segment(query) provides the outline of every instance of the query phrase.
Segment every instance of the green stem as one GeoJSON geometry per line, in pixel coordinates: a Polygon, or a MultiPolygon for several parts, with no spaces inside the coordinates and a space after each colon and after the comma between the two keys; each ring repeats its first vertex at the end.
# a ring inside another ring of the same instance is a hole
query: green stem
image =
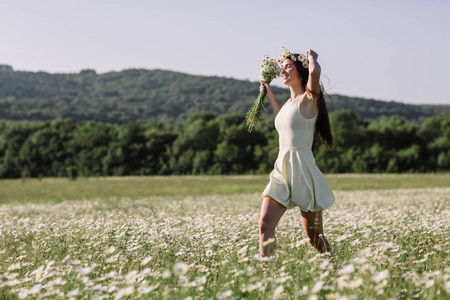
{"type": "Polygon", "coordinates": [[[254,126],[258,124],[260,120],[261,116],[261,112],[263,105],[267,92],[265,85],[263,89],[260,93],[255,101],[254,101],[252,106],[247,113],[245,121],[249,132],[252,132],[254,126]]]}

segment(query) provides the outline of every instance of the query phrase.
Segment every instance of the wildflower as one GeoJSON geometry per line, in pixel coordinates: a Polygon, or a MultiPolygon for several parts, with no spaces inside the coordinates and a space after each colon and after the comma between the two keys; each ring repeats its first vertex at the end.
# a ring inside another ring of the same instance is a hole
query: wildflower
{"type": "Polygon", "coordinates": [[[385,251],[385,250],[394,248],[395,247],[394,243],[390,242],[380,242],[375,245],[379,245],[381,249],[385,251]]]}
{"type": "Polygon", "coordinates": [[[352,259],[352,262],[357,263],[355,264],[361,265],[365,264],[368,260],[367,259],[363,257],[361,258],[362,257],[359,257],[352,259]]]}
{"type": "Polygon", "coordinates": [[[346,234],[339,236],[333,241],[339,242],[344,240],[354,235],[352,234],[346,234]]]}
{"type": "Polygon", "coordinates": [[[311,290],[311,293],[315,294],[321,291],[323,287],[324,283],[323,281],[317,281],[311,290]]]}
{"type": "Polygon", "coordinates": [[[324,270],[328,267],[329,263],[329,260],[328,259],[324,259],[324,260],[319,267],[320,269],[324,270]]]}
{"type": "Polygon", "coordinates": [[[275,238],[269,238],[269,239],[263,242],[263,246],[266,246],[274,242],[275,242],[275,238]]]}
{"type": "Polygon", "coordinates": [[[242,254],[241,255],[246,253],[248,248],[248,245],[243,247],[239,250],[238,249],[238,254],[242,254]]]}
{"type": "Polygon", "coordinates": [[[321,272],[320,278],[321,280],[327,277],[330,273],[328,270],[326,271],[322,273],[321,272]]]}
{"type": "Polygon", "coordinates": [[[94,270],[90,267],[83,267],[85,268],[81,268],[79,271],[79,274],[82,275],[87,275],[89,274],[94,270]]]}
{"type": "Polygon", "coordinates": [[[444,244],[437,244],[433,246],[433,248],[439,251],[447,250],[446,249],[446,245],[444,244]]]}
{"type": "Polygon", "coordinates": [[[362,246],[362,242],[358,239],[354,240],[351,244],[351,245],[356,246],[362,246]]]}
{"type": "Polygon", "coordinates": [[[58,277],[53,280],[48,282],[45,287],[47,288],[50,287],[62,286],[66,284],[67,282],[67,281],[62,279],[61,277],[58,277]]]}
{"type": "Polygon", "coordinates": [[[66,295],[66,297],[75,297],[79,295],[80,293],[78,287],[77,289],[69,291],[66,295]]]}
{"type": "Polygon", "coordinates": [[[310,242],[310,239],[308,238],[304,238],[306,239],[303,239],[299,241],[296,242],[296,247],[299,247],[300,245],[304,245],[310,242]]]}
{"type": "Polygon", "coordinates": [[[448,281],[444,284],[444,288],[447,293],[450,294],[450,281],[448,281]]]}
{"type": "Polygon", "coordinates": [[[434,285],[435,281],[432,279],[428,280],[427,280],[425,284],[426,288],[430,288],[434,285]]]}
{"type": "Polygon", "coordinates": [[[282,299],[280,298],[284,297],[284,287],[283,285],[279,285],[275,290],[273,295],[273,299],[282,299]]]}
{"type": "Polygon", "coordinates": [[[28,290],[28,295],[32,295],[36,296],[40,291],[42,289],[42,285],[38,284],[36,285],[35,285],[28,290]]]}
{"type": "Polygon", "coordinates": [[[165,279],[169,278],[171,275],[170,271],[166,270],[161,274],[161,276],[164,280],[165,279]]]}
{"type": "Polygon", "coordinates": [[[211,249],[207,249],[205,253],[205,256],[210,257],[211,257],[215,254],[214,253],[211,249]]]}
{"type": "Polygon", "coordinates": [[[365,264],[360,267],[359,272],[361,274],[366,274],[375,272],[375,268],[374,266],[369,264],[365,264]]]}
{"type": "Polygon", "coordinates": [[[418,264],[419,263],[425,263],[423,262],[427,261],[428,256],[427,258],[427,256],[422,259],[413,261],[412,263],[418,264]]]}
{"type": "Polygon", "coordinates": [[[174,274],[178,276],[181,276],[187,273],[188,272],[189,266],[186,264],[182,262],[178,262],[174,265],[173,270],[174,274]]]}
{"type": "Polygon", "coordinates": [[[18,281],[20,280],[14,279],[13,280],[7,281],[5,285],[10,286],[15,286],[20,284],[22,282],[18,281]]]}
{"type": "Polygon", "coordinates": [[[349,282],[348,287],[352,289],[356,289],[357,288],[363,284],[363,279],[359,278],[356,278],[358,279],[349,282]]]}
{"type": "Polygon", "coordinates": [[[36,276],[36,281],[40,281],[41,277],[42,277],[44,270],[44,266],[42,266],[32,272],[33,273],[31,274],[36,276]]]}
{"type": "Polygon", "coordinates": [[[348,264],[338,271],[339,276],[340,275],[353,273],[355,270],[354,266],[352,265],[354,264],[348,264]]]}
{"type": "Polygon", "coordinates": [[[21,268],[21,264],[19,263],[15,264],[13,264],[8,267],[7,270],[10,271],[16,270],[21,268]]]}
{"type": "Polygon", "coordinates": [[[178,280],[178,285],[185,287],[189,286],[189,281],[187,277],[185,276],[180,276],[178,280]]]}
{"type": "MultiPolygon", "coordinates": [[[[255,125],[259,123],[261,116],[261,110],[263,106],[267,92],[268,91],[264,88],[258,95],[257,99],[253,103],[251,107],[248,111],[246,115],[245,121],[249,132],[251,132],[255,125]]],[[[280,75],[281,70],[278,64],[276,59],[265,57],[267,58],[263,60],[262,67],[260,74],[264,82],[269,83],[274,79],[280,75]]]]}
{"type": "Polygon", "coordinates": [[[241,292],[243,293],[247,292],[251,292],[256,289],[257,289],[257,286],[253,284],[248,284],[250,285],[245,286],[247,285],[242,285],[241,288],[241,292]]]}
{"type": "Polygon", "coordinates": [[[232,291],[230,290],[228,290],[224,292],[220,292],[216,294],[218,295],[216,295],[218,299],[227,299],[231,297],[232,295],[232,291]]]}
{"type": "Polygon", "coordinates": [[[157,285],[147,287],[143,286],[139,287],[138,291],[140,295],[141,294],[147,294],[155,290],[159,285],[159,283],[155,284],[157,285]]]}
{"type": "Polygon", "coordinates": [[[26,289],[21,290],[18,294],[18,298],[21,299],[26,299],[28,296],[28,290],[26,289]]]}
{"type": "Polygon", "coordinates": [[[345,275],[337,278],[337,282],[338,288],[342,290],[343,289],[347,287],[348,285],[348,283],[347,282],[349,278],[348,275],[345,275]]]}
{"type": "Polygon", "coordinates": [[[118,254],[113,256],[112,256],[106,259],[105,262],[108,263],[113,263],[117,261],[119,256],[118,254]]]}
{"type": "Polygon", "coordinates": [[[150,256],[145,258],[144,258],[141,263],[141,266],[144,266],[148,264],[152,259],[152,257],[150,256]]]}
{"type": "Polygon", "coordinates": [[[372,276],[372,280],[378,283],[382,281],[383,280],[387,279],[389,275],[389,271],[388,270],[384,270],[386,271],[378,272],[372,276]]]}
{"type": "Polygon", "coordinates": [[[136,282],[138,277],[138,273],[135,269],[134,271],[130,271],[125,277],[125,281],[126,280],[128,284],[132,284],[136,282]]]}
{"type": "Polygon", "coordinates": [[[129,287],[121,289],[117,292],[114,299],[117,300],[130,295],[134,292],[134,288],[133,286],[129,286],[129,287]]]}
{"type": "Polygon", "coordinates": [[[112,246],[106,250],[105,253],[106,254],[111,254],[115,252],[116,251],[116,247],[114,246],[112,246]]]}

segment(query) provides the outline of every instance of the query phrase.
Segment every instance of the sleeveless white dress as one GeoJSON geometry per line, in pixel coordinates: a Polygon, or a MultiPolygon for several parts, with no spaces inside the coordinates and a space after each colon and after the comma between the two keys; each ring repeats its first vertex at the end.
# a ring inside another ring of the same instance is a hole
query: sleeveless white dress
{"type": "Polygon", "coordinates": [[[302,97],[298,97],[292,101],[287,101],[278,113],[275,119],[275,126],[279,136],[279,151],[277,159],[274,165],[274,169],[270,174],[270,180],[262,194],[263,199],[266,195],[271,197],[287,208],[290,209],[298,206],[301,210],[306,212],[313,211],[320,211],[328,208],[334,203],[335,197],[323,174],[316,165],[312,150],[315,126],[317,115],[311,119],[307,119],[302,116],[300,110],[300,102],[302,97]]]}

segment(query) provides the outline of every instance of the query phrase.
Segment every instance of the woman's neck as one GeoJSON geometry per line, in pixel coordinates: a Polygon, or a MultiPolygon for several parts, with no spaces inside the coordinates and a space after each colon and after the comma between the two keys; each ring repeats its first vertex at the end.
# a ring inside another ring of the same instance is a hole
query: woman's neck
{"type": "Polygon", "coordinates": [[[293,85],[295,86],[290,86],[291,97],[290,99],[291,101],[295,99],[305,93],[305,91],[302,85],[293,85]]]}

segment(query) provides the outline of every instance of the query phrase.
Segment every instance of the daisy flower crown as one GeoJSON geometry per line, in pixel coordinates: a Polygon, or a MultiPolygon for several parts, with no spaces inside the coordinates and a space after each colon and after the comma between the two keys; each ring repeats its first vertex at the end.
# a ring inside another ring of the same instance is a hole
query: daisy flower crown
{"type": "Polygon", "coordinates": [[[297,61],[301,62],[302,66],[307,69],[308,69],[309,64],[307,56],[302,54],[295,54],[290,51],[283,46],[282,45],[282,49],[283,49],[286,51],[277,59],[278,65],[279,63],[280,67],[285,59],[290,59],[294,61],[294,62],[297,61]]]}

